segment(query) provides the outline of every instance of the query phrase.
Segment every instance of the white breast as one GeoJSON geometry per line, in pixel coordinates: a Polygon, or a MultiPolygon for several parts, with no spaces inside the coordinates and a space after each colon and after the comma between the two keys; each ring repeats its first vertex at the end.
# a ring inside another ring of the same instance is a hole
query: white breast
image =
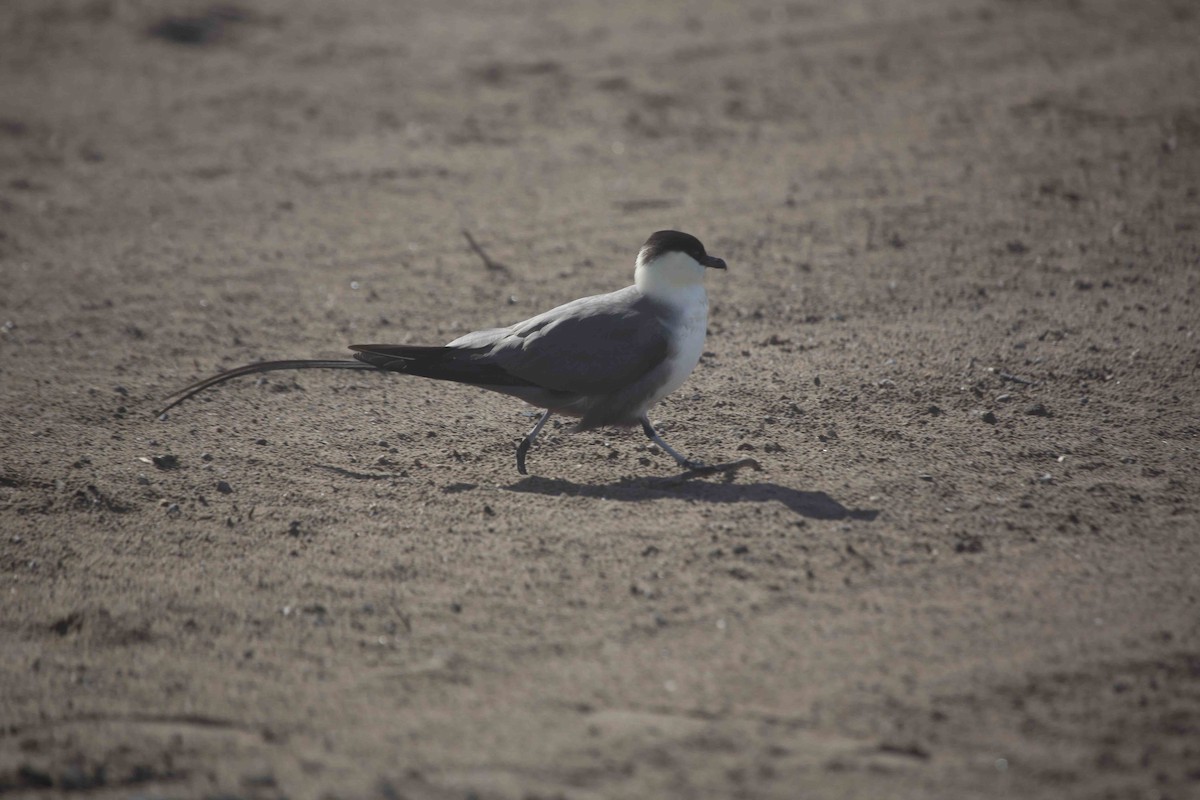
{"type": "Polygon", "coordinates": [[[666,362],[667,376],[663,384],[647,401],[643,410],[647,410],[682,385],[697,365],[704,348],[707,325],[707,295],[702,283],[683,289],[676,289],[674,299],[681,314],[676,319],[666,362]]]}
{"type": "Polygon", "coordinates": [[[659,388],[647,398],[641,409],[642,414],[683,384],[696,366],[702,354],[706,335],[708,303],[703,281],[706,269],[686,253],[672,251],[664,254],[649,262],[642,262],[640,256],[635,272],[635,283],[645,295],[671,308],[672,318],[669,347],[665,366],[666,376],[659,388]]]}

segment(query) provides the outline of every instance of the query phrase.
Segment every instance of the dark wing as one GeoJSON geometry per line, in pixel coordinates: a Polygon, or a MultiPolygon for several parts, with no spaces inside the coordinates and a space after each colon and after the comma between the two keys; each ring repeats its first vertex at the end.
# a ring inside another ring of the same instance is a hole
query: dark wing
{"type": "Polygon", "coordinates": [[[617,292],[576,300],[513,326],[495,339],[486,360],[513,376],[554,391],[586,395],[610,394],[637,383],[665,360],[670,350],[667,309],[643,296],[635,286],[617,292]]]}

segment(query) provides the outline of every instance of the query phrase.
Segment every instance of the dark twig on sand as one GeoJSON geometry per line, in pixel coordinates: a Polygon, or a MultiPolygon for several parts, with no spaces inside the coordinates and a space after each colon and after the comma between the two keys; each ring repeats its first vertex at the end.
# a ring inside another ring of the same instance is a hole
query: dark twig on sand
{"type": "Polygon", "coordinates": [[[762,465],[754,458],[745,458],[739,460],[717,464],[697,466],[688,469],[681,475],[684,479],[719,473],[729,473],[748,466],[756,471],[762,471],[762,465]]]}
{"type": "Polygon", "coordinates": [[[1006,372],[1001,371],[997,373],[1001,379],[1019,384],[1031,386],[1036,384],[1036,381],[1028,380],[1006,372]]]}
{"type": "Polygon", "coordinates": [[[488,270],[509,273],[508,267],[502,263],[492,259],[486,252],[476,241],[467,229],[462,229],[463,234],[472,250],[479,256],[488,270]]]}

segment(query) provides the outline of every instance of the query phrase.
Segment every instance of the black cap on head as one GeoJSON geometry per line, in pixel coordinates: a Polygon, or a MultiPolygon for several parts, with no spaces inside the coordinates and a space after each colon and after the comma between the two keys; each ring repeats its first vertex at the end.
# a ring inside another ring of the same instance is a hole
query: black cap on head
{"type": "Polygon", "coordinates": [[[644,263],[670,252],[681,252],[687,254],[704,266],[719,269],[726,269],[726,264],[722,259],[707,255],[702,243],[695,237],[689,234],[672,230],[660,230],[652,234],[643,245],[639,254],[639,262],[644,263]]]}

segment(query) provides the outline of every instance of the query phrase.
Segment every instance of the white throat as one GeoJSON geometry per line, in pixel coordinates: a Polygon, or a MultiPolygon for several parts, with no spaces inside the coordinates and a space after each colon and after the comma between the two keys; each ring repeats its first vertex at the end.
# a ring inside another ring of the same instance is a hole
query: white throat
{"type": "Polygon", "coordinates": [[[651,298],[684,310],[701,304],[706,312],[707,298],[703,283],[705,267],[685,253],[674,251],[664,254],[650,261],[643,261],[639,253],[635,273],[635,283],[642,293],[651,298]]]}

